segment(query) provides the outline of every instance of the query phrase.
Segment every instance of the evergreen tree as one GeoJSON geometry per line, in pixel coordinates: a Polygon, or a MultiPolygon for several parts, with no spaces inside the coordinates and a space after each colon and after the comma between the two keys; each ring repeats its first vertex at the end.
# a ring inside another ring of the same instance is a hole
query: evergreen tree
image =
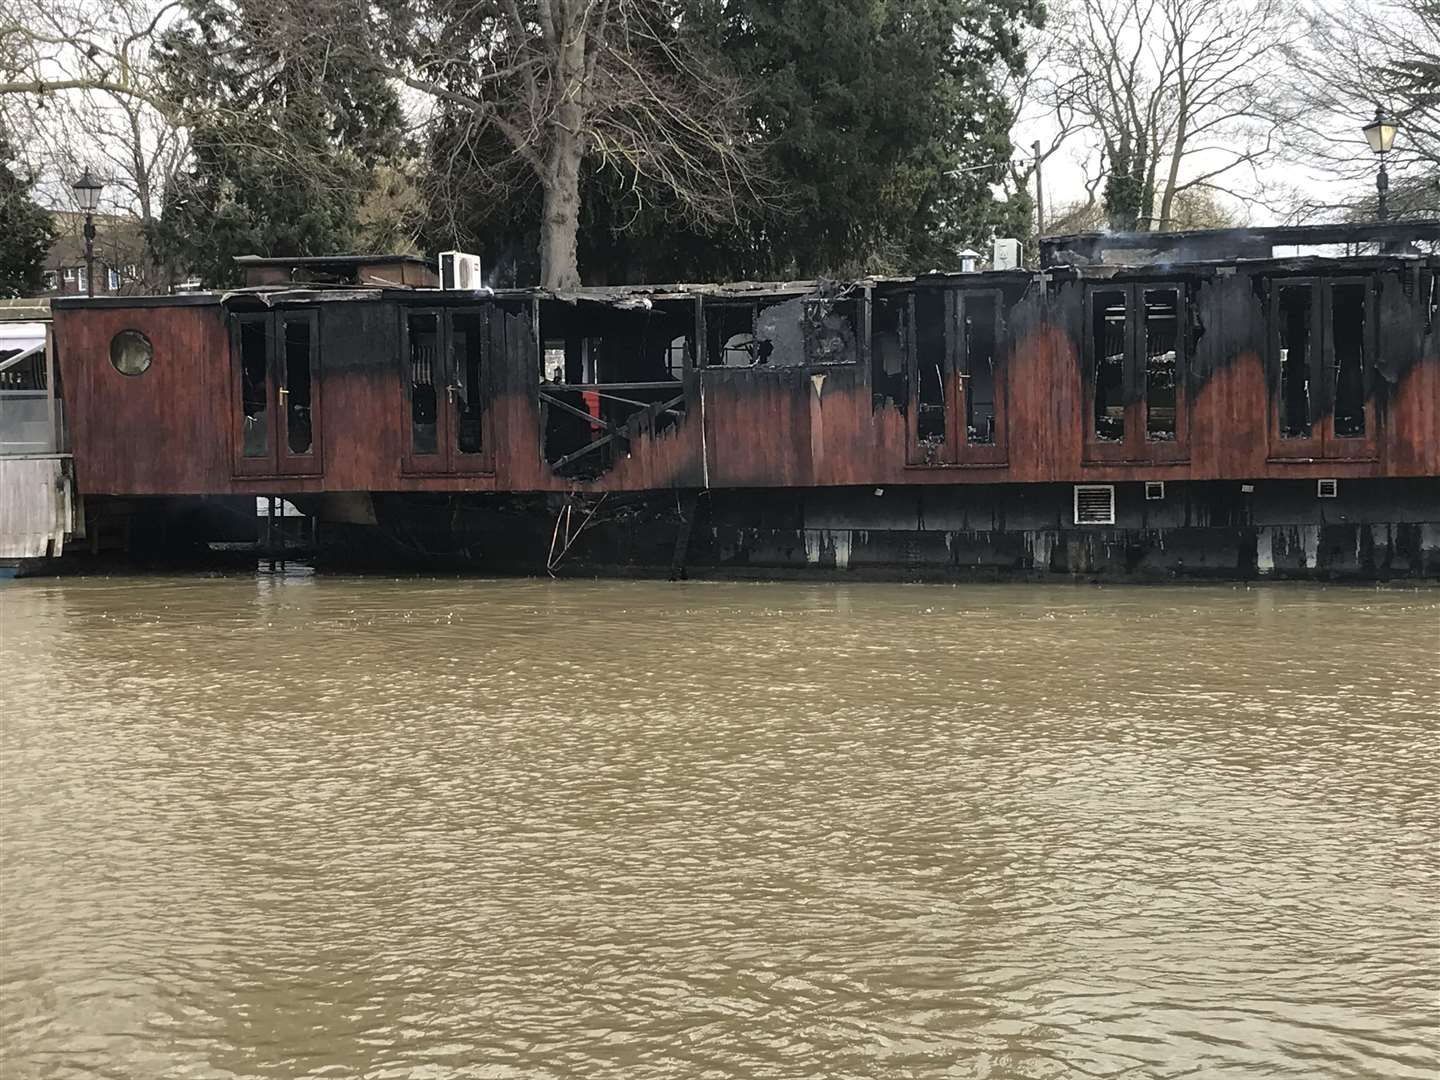
{"type": "MultiPolygon", "coordinates": [[[[167,94],[190,124],[192,165],[173,185],[152,242],[172,265],[213,285],[236,281],[233,255],[303,256],[352,252],[359,236],[357,213],[373,182],[375,168],[398,143],[399,109],[395,93],[384,80],[355,66],[302,64],[275,39],[268,22],[274,10],[262,0],[189,0],[190,19],[162,43],[161,64],[167,94]]],[[[344,33],[343,10],[335,9],[336,34],[344,33]]]]}
{"type": "Polygon", "coordinates": [[[32,177],[20,173],[6,131],[0,126],[0,297],[14,297],[39,292],[43,287],[43,265],[56,231],[52,216],[31,199],[32,177]]]}
{"type": "MultiPolygon", "coordinates": [[[[749,136],[763,144],[768,186],[736,227],[698,230],[660,192],[613,160],[586,163],[578,244],[582,274],[588,282],[745,278],[911,272],[958,267],[958,250],[997,235],[1029,236],[1033,203],[1023,190],[997,200],[990,187],[1008,180],[1010,105],[999,91],[999,74],[1023,65],[1020,28],[1041,18],[1039,4],[1027,0],[683,0],[680,18],[700,31],[745,87],[749,136]]],[[[452,167],[463,128],[440,129],[429,149],[431,168],[445,180],[433,188],[429,233],[434,246],[476,246],[505,281],[535,281],[532,250],[540,200],[533,184],[519,183],[500,197],[472,198],[452,167]]]]}

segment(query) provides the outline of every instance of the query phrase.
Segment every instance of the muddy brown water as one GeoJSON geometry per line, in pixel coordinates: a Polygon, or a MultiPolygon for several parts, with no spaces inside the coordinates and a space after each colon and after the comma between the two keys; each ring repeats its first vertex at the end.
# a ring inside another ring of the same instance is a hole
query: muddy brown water
{"type": "Polygon", "coordinates": [[[1440,1046],[1440,589],[816,585],[345,579],[286,575],[19,581],[0,586],[3,674],[0,829],[0,1077],[137,1077],[1344,1077],[1435,1077],[1440,1046]]]}

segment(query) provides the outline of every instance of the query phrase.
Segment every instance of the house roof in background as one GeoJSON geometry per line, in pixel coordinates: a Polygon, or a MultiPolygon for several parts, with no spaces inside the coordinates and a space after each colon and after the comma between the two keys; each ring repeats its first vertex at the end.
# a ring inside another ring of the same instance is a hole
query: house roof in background
{"type": "MultiPolygon", "coordinates": [[[[95,215],[95,258],[102,263],[109,265],[122,265],[141,262],[145,251],[144,237],[141,223],[134,218],[108,215],[95,215]]],[[[45,261],[45,269],[53,270],[84,265],[83,214],[72,211],[53,211],[52,215],[57,228],[57,237],[51,246],[45,261]]]]}

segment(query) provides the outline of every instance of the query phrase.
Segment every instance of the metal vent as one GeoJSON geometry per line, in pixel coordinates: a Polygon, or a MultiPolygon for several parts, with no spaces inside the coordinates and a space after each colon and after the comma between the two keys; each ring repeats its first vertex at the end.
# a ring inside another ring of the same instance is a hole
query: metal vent
{"type": "Polygon", "coordinates": [[[1338,497],[1338,479],[1319,479],[1317,482],[1317,497],[1322,499],[1327,498],[1334,498],[1338,497]]]}
{"type": "Polygon", "coordinates": [[[1076,525],[1113,525],[1115,521],[1114,500],[1114,485],[1074,485],[1074,520],[1076,525]]]}
{"type": "Polygon", "coordinates": [[[1145,497],[1147,501],[1158,501],[1165,499],[1165,485],[1164,481],[1145,481],[1145,497]]]}

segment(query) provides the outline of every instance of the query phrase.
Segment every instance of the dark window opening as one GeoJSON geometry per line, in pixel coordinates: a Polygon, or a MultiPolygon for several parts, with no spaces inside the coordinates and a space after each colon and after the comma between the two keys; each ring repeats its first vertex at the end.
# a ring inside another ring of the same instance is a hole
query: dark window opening
{"type": "Polygon", "coordinates": [[[481,452],[483,441],[483,400],[482,355],[485,324],[481,315],[474,313],[454,313],[451,322],[451,357],[455,381],[447,387],[447,394],[453,399],[455,410],[455,448],[461,454],[477,454],[481,452]]]}
{"type": "Polygon", "coordinates": [[[1128,324],[1125,291],[1107,291],[1094,292],[1092,299],[1092,338],[1095,364],[1093,393],[1095,438],[1101,441],[1122,442],[1125,437],[1125,365],[1127,350],[1128,324]]]}
{"type": "Polygon", "coordinates": [[[544,345],[540,394],[541,428],[546,461],[561,475],[580,478],[601,475],[628,452],[633,435],[661,433],[674,427],[685,412],[683,373],[689,357],[693,363],[695,311],[693,301],[657,301],[648,306],[619,307],[608,304],[545,302],[540,310],[544,345]]]}
{"type": "Polygon", "coordinates": [[[439,326],[438,315],[434,313],[413,313],[408,316],[409,382],[411,408],[412,452],[418,455],[431,455],[439,453],[438,428],[438,398],[436,381],[439,357],[439,326]]]}
{"type": "Polygon", "coordinates": [[[904,410],[908,399],[908,384],[905,368],[905,316],[907,308],[903,298],[876,297],[872,305],[872,342],[871,346],[872,390],[877,407],[887,399],[904,410]]]}
{"type": "Polygon", "coordinates": [[[853,299],[819,296],[804,298],[801,302],[801,314],[804,360],[808,365],[827,365],[853,363],[856,359],[857,302],[853,299]]]}
{"type": "Polygon", "coordinates": [[[1335,395],[1334,418],[1335,436],[1342,438],[1359,438],[1366,434],[1364,369],[1366,321],[1366,290],[1364,284],[1334,284],[1331,297],[1332,339],[1335,395]]]}
{"type": "Polygon", "coordinates": [[[945,295],[937,291],[918,292],[914,298],[918,392],[916,426],[917,439],[925,443],[942,444],[946,441],[945,316],[945,295]]]}
{"type": "Polygon", "coordinates": [[[242,454],[246,457],[264,457],[270,454],[268,427],[268,346],[265,319],[247,319],[240,322],[242,436],[242,454]]]}
{"type": "Polygon", "coordinates": [[[311,453],[313,442],[312,418],[311,323],[309,318],[284,319],[285,375],[286,379],[282,404],[286,427],[287,446],[291,454],[302,455],[311,453]]]}
{"type": "Polygon", "coordinates": [[[1175,289],[1143,290],[1145,351],[1144,363],[1146,414],[1146,438],[1150,441],[1174,441],[1177,436],[1177,384],[1179,336],[1179,309],[1178,294],[1175,289]]]}
{"type": "Polygon", "coordinates": [[[996,393],[995,364],[997,342],[996,305],[994,298],[989,295],[963,298],[963,352],[967,379],[965,396],[967,437],[968,443],[989,445],[995,443],[996,413],[996,393]]]}
{"type": "Polygon", "coordinates": [[[830,296],[822,293],[769,303],[716,299],[706,304],[707,365],[730,367],[780,367],[815,366],[854,363],[858,354],[856,346],[857,301],[844,295],[830,296]]]}
{"type": "Polygon", "coordinates": [[[1309,285],[1299,286],[1282,286],[1278,293],[1281,436],[1285,438],[1311,437],[1312,431],[1310,371],[1312,289],[1309,285]]]}
{"type": "Polygon", "coordinates": [[[690,339],[685,335],[680,335],[672,339],[666,353],[666,368],[671,379],[678,381],[682,379],[685,368],[692,362],[689,345],[690,339]]]}

